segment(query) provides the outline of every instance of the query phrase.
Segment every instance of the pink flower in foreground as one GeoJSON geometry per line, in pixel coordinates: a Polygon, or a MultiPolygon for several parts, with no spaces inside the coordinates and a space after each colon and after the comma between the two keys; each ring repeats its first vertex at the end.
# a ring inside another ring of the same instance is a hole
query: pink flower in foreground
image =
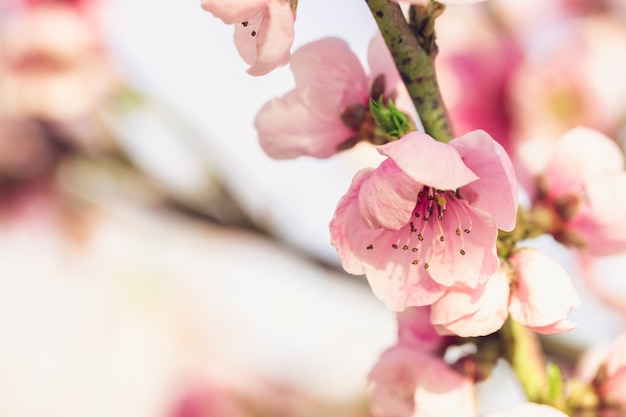
{"type": "Polygon", "coordinates": [[[371,402],[371,411],[375,417],[437,417],[441,416],[474,417],[476,408],[473,383],[455,371],[440,359],[414,346],[399,344],[385,351],[368,375],[368,379],[374,383],[374,389],[371,402]]]}
{"type": "Polygon", "coordinates": [[[505,412],[490,414],[484,417],[531,417],[569,417],[564,413],[557,409],[547,405],[534,403],[523,403],[505,412]]]}
{"type": "Polygon", "coordinates": [[[484,285],[500,266],[495,246],[498,229],[513,230],[517,207],[517,185],[511,162],[501,146],[484,131],[473,131],[444,145],[424,133],[412,132],[397,141],[378,147],[379,152],[388,157],[377,169],[363,169],[357,173],[347,193],[340,201],[330,225],[332,243],[337,249],[345,270],[353,274],[365,274],[375,294],[393,310],[400,311],[407,307],[432,304],[444,294],[448,288],[459,285],[474,288],[484,285]]]}
{"type": "Polygon", "coordinates": [[[388,51],[381,38],[376,38],[371,42],[369,60],[373,75],[369,78],[359,60],[345,41],[337,38],[325,38],[306,45],[296,51],[291,59],[291,69],[294,75],[296,87],[284,96],[273,100],[264,105],[256,117],[255,124],[261,146],[268,155],[276,159],[284,159],[307,155],[320,158],[327,158],[337,153],[339,149],[349,147],[357,142],[357,132],[362,124],[362,120],[369,111],[369,99],[372,94],[382,93],[385,98],[395,97],[395,93],[399,80],[399,76],[388,51]],[[374,79],[384,74],[384,90],[374,93],[374,79]]]}
{"type": "Polygon", "coordinates": [[[623,220],[623,216],[626,211],[626,176],[623,153],[614,141],[600,133],[589,129],[579,127],[566,133],[556,145],[552,156],[537,183],[537,190],[534,200],[535,204],[543,205],[552,216],[550,220],[551,233],[564,244],[581,248],[593,255],[611,255],[626,251],[626,224],[623,220]]]}
{"type": "Polygon", "coordinates": [[[224,21],[225,24],[235,24],[235,44],[241,56],[251,67],[246,71],[250,74],[258,76],[266,74],[279,66],[285,65],[289,62],[290,50],[294,36],[295,6],[296,2],[292,0],[202,0],[202,8],[224,21]]]}
{"type": "Polygon", "coordinates": [[[431,311],[431,321],[440,333],[446,334],[451,333],[465,337],[483,336],[495,332],[502,326],[509,315],[514,320],[538,333],[545,334],[556,334],[572,329],[577,324],[566,319],[572,309],[580,305],[580,300],[566,271],[555,261],[538,251],[531,249],[523,249],[513,254],[485,286],[477,289],[468,288],[464,290],[453,288],[433,304],[431,311]]]}

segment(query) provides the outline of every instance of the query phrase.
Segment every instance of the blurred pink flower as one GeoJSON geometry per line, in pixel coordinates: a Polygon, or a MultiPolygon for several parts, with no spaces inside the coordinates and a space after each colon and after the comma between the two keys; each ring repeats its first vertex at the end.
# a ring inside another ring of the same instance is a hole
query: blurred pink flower
{"type": "Polygon", "coordinates": [[[266,153],[273,158],[286,159],[306,155],[321,158],[327,158],[338,152],[338,148],[356,143],[357,130],[363,125],[363,119],[369,111],[369,100],[376,77],[384,75],[384,90],[374,94],[382,93],[385,98],[396,98],[396,86],[401,81],[389,53],[380,37],[375,37],[370,44],[369,57],[371,76],[367,75],[357,56],[353,53],[346,42],[337,38],[325,38],[305,45],[294,53],[291,62],[291,69],[294,75],[296,87],[283,97],[274,99],[264,105],[256,117],[255,126],[258,132],[260,144],[266,153]]]}
{"type": "Polygon", "coordinates": [[[569,417],[564,413],[557,409],[547,405],[534,403],[524,403],[504,412],[490,414],[484,417],[558,417],[569,417]]]}
{"type": "Polygon", "coordinates": [[[577,375],[587,383],[592,383],[603,402],[609,406],[616,405],[626,410],[626,334],[624,334],[607,347],[596,346],[584,353],[577,365],[577,375]]]}
{"type": "Polygon", "coordinates": [[[294,32],[295,11],[294,2],[289,0],[240,0],[236,1],[216,0],[202,0],[202,8],[221,19],[227,24],[235,24],[235,30],[234,40],[240,55],[250,67],[247,72],[252,75],[258,76],[266,74],[279,66],[289,63],[291,45],[293,44],[294,32]]]}
{"type": "Polygon", "coordinates": [[[373,291],[392,310],[401,311],[407,307],[431,304],[441,297],[450,286],[461,285],[474,288],[484,285],[500,266],[495,247],[498,229],[513,230],[517,208],[517,185],[511,162],[501,146],[484,131],[473,131],[444,145],[424,133],[412,132],[397,141],[378,147],[379,152],[388,157],[377,169],[363,169],[357,173],[347,193],[340,201],[330,225],[332,242],[338,252],[345,270],[353,274],[366,274],[373,291]]]}
{"type": "MultiPolygon", "coordinates": [[[[511,113],[514,117],[514,137],[517,142],[545,142],[552,143],[569,129],[582,125],[598,130],[612,137],[617,135],[623,126],[626,115],[626,83],[622,75],[623,63],[626,59],[626,30],[621,20],[598,16],[564,20],[564,10],[550,10],[563,8],[563,1],[547,2],[533,0],[534,7],[530,7],[526,14],[515,10],[510,14],[517,19],[522,17],[521,27],[528,32],[524,59],[511,78],[510,99],[511,113]],[[546,20],[534,30],[530,29],[542,20],[546,20]]],[[[532,152],[527,158],[529,163],[542,156],[532,152]]],[[[509,5],[517,2],[523,9],[531,3],[508,1],[509,5]]]]}
{"type": "Polygon", "coordinates": [[[626,224],[623,220],[623,215],[626,211],[626,173],[624,169],[624,157],[622,151],[611,139],[596,131],[580,127],[567,132],[556,145],[552,155],[537,182],[534,198],[536,204],[542,204],[553,213],[552,232],[556,239],[567,245],[580,247],[592,255],[610,255],[626,252],[626,224]]]}
{"type": "Polygon", "coordinates": [[[438,79],[442,95],[454,129],[458,132],[464,132],[480,129],[488,131],[493,138],[504,147],[510,156],[514,150],[510,133],[512,117],[508,100],[510,78],[520,60],[521,51],[510,35],[505,32],[493,20],[485,8],[479,7],[450,8],[438,19],[437,40],[439,51],[436,62],[438,79]]]}
{"type": "Polygon", "coordinates": [[[251,410],[246,410],[245,404],[241,395],[226,387],[222,387],[216,384],[212,385],[204,384],[203,386],[191,388],[180,397],[173,406],[167,417],[250,417],[252,414],[251,410]]]}
{"type": "Polygon", "coordinates": [[[398,340],[400,344],[419,346],[421,350],[432,352],[439,348],[443,341],[444,337],[439,334],[431,323],[431,310],[430,306],[422,306],[420,307],[409,307],[403,311],[397,313],[398,329],[398,340]]]}
{"type": "Polygon", "coordinates": [[[94,111],[115,85],[114,69],[103,47],[102,35],[92,17],[88,16],[71,3],[46,2],[4,15],[0,31],[0,112],[5,117],[42,119],[49,121],[76,121],[94,111]]]}
{"type": "Polygon", "coordinates": [[[431,320],[441,334],[454,334],[464,337],[484,336],[499,330],[510,313],[512,319],[538,333],[545,334],[556,334],[572,329],[577,324],[566,319],[572,309],[580,305],[580,300],[567,273],[559,264],[540,252],[532,249],[521,249],[509,258],[509,264],[504,264],[485,286],[476,289],[452,287],[436,302],[432,305],[431,320]]]}
{"type": "Polygon", "coordinates": [[[476,408],[473,383],[468,379],[459,374],[440,359],[422,350],[418,347],[404,344],[399,344],[384,352],[369,374],[368,379],[374,383],[374,389],[371,401],[371,409],[374,416],[379,417],[437,417],[441,416],[474,417],[476,408]]]}

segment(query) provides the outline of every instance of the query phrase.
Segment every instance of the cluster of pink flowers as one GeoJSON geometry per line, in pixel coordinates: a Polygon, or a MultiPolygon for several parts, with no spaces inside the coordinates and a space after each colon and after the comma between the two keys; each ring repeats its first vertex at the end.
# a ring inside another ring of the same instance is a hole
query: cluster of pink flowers
{"type": "MultiPolygon", "coordinates": [[[[365,275],[374,294],[392,310],[398,312],[399,328],[398,344],[385,351],[368,376],[374,385],[372,408],[375,416],[475,416],[474,381],[443,361],[444,336],[473,337],[489,335],[499,330],[509,318],[534,332],[548,335],[564,332],[577,326],[567,317],[581,302],[564,267],[535,249],[518,244],[527,238],[550,233],[558,242],[596,256],[626,253],[626,222],[620,221],[626,209],[626,178],[624,155],[614,141],[594,130],[579,127],[565,133],[558,143],[554,138],[547,160],[529,158],[521,152],[513,160],[526,162],[522,169],[515,167],[508,152],[518,152],[503,90],[510,88],[512,70],[524,59],[517,33],[495,40],[492,33],[486,37],[493,42],[481,57],[444,56],[444,71],[458,82],[452,117],[465,129],[477,122],[496,130],[496,140],[484,130],[472,130],[445,143],[417,130],[376,142],[375,133],[378,127],[369,100],[402,101],[405,93],[396,69],[380,38],[372,41],[368,74],[346,42],[336,38],[321,39],[298,49],[290,59],[296,88],[266,104],[254,119],[261,145],[268,155],[279,160],[306,155],[325,159],[363,140],[378,145],[376,149],[385,159],[378,167],[360,169],[338,204],[330,225],[331,240],[347,273],[365,275]],[[472,92],[487,91],[484,107],[478,107],[463,87],[476,80],[476,74],[481,75],[472,92]],[[530,198],[529,208],[518,217],[518,176],[530,198]],[[501,56],[513,44],[515,52],[501,56]],[[496,66],[492,65],[494,54],[500,56],[496,66]],[[519,218],[527,222],[516,229],[519,218]]],[[[286,0],[247,0],[233,8],[218,0],[203,0],[202,7],[229,24],[236,24],[235,42],[252,75],[261,75],[289,61],[296,5],[286,0]]],[[[601,397],[620,404],[625,400],[614,387],[624,388],[623,348],[606,359],[596,380],[601,397]]],[[[562,412],[547,406],[528,403],[496,416],[540,415],[560,417],[562,412]]],[[[421,0],[396,2],[423,5],[432,3],[421,0]]]]}

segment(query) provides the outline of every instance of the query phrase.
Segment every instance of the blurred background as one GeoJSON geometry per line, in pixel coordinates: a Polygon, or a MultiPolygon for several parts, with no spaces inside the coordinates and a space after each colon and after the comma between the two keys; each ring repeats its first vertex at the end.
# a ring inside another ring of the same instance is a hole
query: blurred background
{"type": "MultiPolygon", "coordinates": [[[[0,0],[0,416],[65,417],[368,416],[366,375],[382,351],[395,342],[395,317],[371,293],[364,278],[344,274],[329,240],[328,221],[357,169],[378,164],[377,152],[365,145],[326,160],[273,161],[261,152],[252,123],[262,104],[294,87],[288,66],[260,78],[250,77],[232,42],[233,29],[202,10],[197,1],[79,0],[0,0]]],[[[563,132],[579,124],[598,129],[623,144],[626,137],[626,1],[576,0],[538,1],[490,0],[480,5],[450,6],[439,22],[439,72],[444,96],[458,134],[482,127],[509,151],[522,178],[527,178],[563,132]]],[[[585,304],[571,316],[580,324],[575,331],[545,341],[551,353],[568,365],[591,343],[607,341],[625,329],[626,265],[623,258],[585,259],[583,275],[579,256],[544,238],[532,242],[563,262],[575,279],[585,304]]],[[[363,60],[376,27],[363,1],[299,0],[294,48],[328,35],[345,38],[363,60]]],[[[498,399],[484,397],[481,407],[485,412],[519,396],[516,385],[487,381],[480,392],[497,388],[507,394],[498,399]]]]}

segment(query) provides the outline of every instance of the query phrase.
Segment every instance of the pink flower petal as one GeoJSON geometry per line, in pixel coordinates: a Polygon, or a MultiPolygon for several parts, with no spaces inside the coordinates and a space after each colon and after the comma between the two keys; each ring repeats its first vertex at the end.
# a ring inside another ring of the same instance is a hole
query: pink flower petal
{"type": "Polygon", "coordinates": [[[362,185],[359,195],[359,206],[361,214],[368,226],[373,229],[380,227],[390,230],[397,230],[407,225],[411,217],[416,204],[416,196],[422,185],[415,182],[401,170],[397,166],[393,160],[387,158],[362,185]]]}
{"type": "Polygon", "coordinates": [[[552,157],[549,161],[545,173],[545,178],[547,182],[550,196],[555,197],[579,190],[585,177],[610,172],[621,172],[624,167],[624,160],[623,155],[616,143],[601,133],[587,128],[580,127],[569,131],[560,139],[556,146],[552,157]]]}
{"type": "Polygon", "coordinates": [[[305,155],[321,158],[326,158],[336,154],[339,145],[355,133],[345,126],[335,113],[334,116],[322,114],[307,107],[298,91],[292,90],[283,97],[266,103],[257,114],[254,124],[257,131],[260,144],[264,151],[271,157],[277,159],[287,159],[305,155]]]}
{"type": "Polygon", "coordinates": [[[490,276],[498,270],[499,264],[495,246],[497,235],[497,226],[489,214],[469,206],[465,200],[457,200],[447,204],[446,222],[430,222],[433,228],[432,237],[433,254],[429,264],[429,273],[434,281],[447,286],[460,283],[473,287],[486,283],[490,276]],[[463,220],[468,227],[459,227],[459,223],[453,222],[454,218],[463,220]]]}
{"type": "Polygon", "coordinates": [[[585,242],[585,250],[591,254],[598,256],[614,255],[626,251],[626,222],[623,217],[626,212],[626,172],[621,172],[616,174],[612,173],[598,175],[584,181],[583,188],[583,193],[586,197],[578,213],[568,222],[567,227],[579,233],[585,242]]]}
{"type": "Polygon", "coordinates": [[[417,182],[441,190],[455,190],[479,179],[464,163],[457,151],[447,144],[435,141],[433,138],[422,132],[412,132],[407,134],[400,139],[378,147],[378,152],[390,158],[407,174],[417,182]]]}
{"type": "Polygon", "coordinates": [[[475,174],[479,176],[479,180],[473,182],[463,187],[462,197],[468,200],[472,206],[490,213],[495,220],[499,229],[510,231],[515,227],[518,199],[518,187],[513,165],[509,157],[502,146],[495,141],[485,131],[478,130],[466,134],[459,138],[453,140],[449,143],[461,156],[464,162],[475,174]]]}
{"type": "Polygon", "coordinates": [[[352,51],[346,42],[338,38],[329,37],[310,43],[300,48],[294,53],[290,64],[293,71],[297,89],[301,91],[307,90],[305,98],[309,106],[319,109],[327,109],[338,116],[345,106],[354,103],[360,103],[367,104],[369,96],[368,85],[368,78],[358,58],[352,51]]]}
{"type": "Polygon", "coordinates": [[[580,305],[580,300],[572,284],[571,279],[565,270],[555,261],[538,251],[531,249],[523,249],[509,257],[515,269],[517,278],[510,300],[509,311],[513,319],[526,326],[539,329],[548,326],[553,330],[572,328],[568,323],[558,324],[565,320],[572,309],[580,305]]]}
{"type": "Polygon", "coordinates": [[[429,361],[417,364],[421,370],[414,397],[415,409],[414,417],[475,417],[476,407],[474,389],[472,382],[457,373],[441,360],[434,359],[429,361]]]}
{"type": "Polygon", "coordinates": [[[287,64],[290,58],[290,49],[293,42],[294,34],[293,26],[295,18],[289,1],[283,0],[268,0],[266,8],[248,20],[246,26],[238,23],[235,27],[235,44],[242,58],[251,66],[247,71],[249,74],[257,76],[266,74],[279,66],[287,64]]]}
{"type": "Polygon", "coordinates": [[[422,307],[410,307],[401,312],[397,313],[398,327],[398,343],[403,344],[416,346],[425,351],[433,351],[437,349],[443,341],[443,337],[438,334],[431,322],[431,310],[430,306],[424,306],[422,307]]]}
{"type": "Polygon", "coordinates": [[[362,221],[358,205],[358,195],[363,181],[370,177],[375,169],[370,168],[366,168],[357,172],[347,192],[340,200],[335,211],[334,216],[329,225],[331,237],[331,243],[337,250],[344,269],[350,274],[360,275],[365,273],[361,257],[366,254],[367,247],[363,248],[363,242],[368,242],[378,237],[383,232],[381,228],[376,230],[368,228],[362,221]]]}
{"type": "Polygon", "coordinates": [[[484,294],[487,286],[482,286],[474,289],[463,286],[455,286],[449,288],[444,295],[431,306],[431,323],[434,325],[445,325],[472,314],[479,310],[485,302],[484,294]]]}
{"type": "Polygon", "coordinates": [[[264,10],[269,1],[270,0],[239,0],[235,1],[229,0],[202,0],[201,5],[203,9],[211,13],[216,17],[222,19],[227,24],[237,24],[249,20],[259,13],[264,10]]]}
{"type": "MultiPolygon", "coordinates": [[[[434,325],[444,329],[448,332],[463,337],[475,337],[489,335],[500,329],[508,317],[509,285],[507,276],[501,267],[498,273],[493,276],[485,286],[475,290],[464,290],[469,293],[470,297],[463,297],[461,293],[451,298],[447,292],[443,297],[433,304],[431,318],[434,325]]],[[[455,286],[448,291],[455,292],[455,286]]]]}
{"type": "Polygon", "coordinates": [[[558,334],[574,329],[577,325],[577,323],[572,321],[566,320],[562,320],[546,326],[539,327],[525,326],[529,329],[536,333],[547,335],[553,335],[558,334]]]}

